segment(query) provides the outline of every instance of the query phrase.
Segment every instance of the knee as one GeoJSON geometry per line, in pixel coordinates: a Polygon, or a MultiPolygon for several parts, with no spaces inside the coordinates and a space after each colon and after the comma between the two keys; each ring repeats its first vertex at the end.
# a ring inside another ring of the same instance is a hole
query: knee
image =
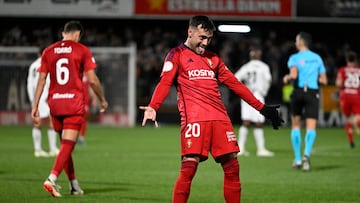
{"type": "Polygon", "coordinates": [[[228,154],[227,154],[220,156],[216,158],[215,159],[216,162],[219,163],[224,164],[229,161],[233,159],[237,158],[237,154],[235,153],[230,153],[228,154]]]}

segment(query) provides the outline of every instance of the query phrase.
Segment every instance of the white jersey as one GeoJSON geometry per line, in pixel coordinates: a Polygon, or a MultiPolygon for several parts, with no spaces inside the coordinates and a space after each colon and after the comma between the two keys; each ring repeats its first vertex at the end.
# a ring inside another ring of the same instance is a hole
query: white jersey
{"type": "MultiPolygon", "coordinates": [[[[266,96],[270,87],[271,81],[272,80],[269,66],[263,62],[259,60],[251,60],[245,64],[235,73],[235,77],[240,81],[244,83],[253,93],[256,98],[262,102],[264,102],[266,96]]],[[[245,102],[241,100],[241,114],[242,120],[249,120],[253,122],[258,122],[263,123],[265,120],[264,116],[263,116],[257,111],[245,102]]]]}
{"type": "MultiPolygon", "coordinates": [[[[38,68],[40,67],[41,63],[41,58],[39,57],[30,65],[28,73],[27,84],[27,90],[29,99],[32,104],[34,101],[35,93],[39,76],[38,68]]],[[[38,109],[39,109],[40,118],[44,118],[49,117],[50,113],[49,107],[47,101],[48,94],[48,90],[50,85],[50,79],[48,75],[46,81],[46,82],[41,96],[39,101],[39,105],[38,109]]]]}

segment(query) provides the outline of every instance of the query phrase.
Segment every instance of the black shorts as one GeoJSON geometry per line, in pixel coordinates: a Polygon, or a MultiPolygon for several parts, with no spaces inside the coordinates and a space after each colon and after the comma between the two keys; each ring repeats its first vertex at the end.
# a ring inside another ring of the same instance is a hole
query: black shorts
{"type": "Polygon", "coordinates": [[[319,111],[319,91],[317,90],[307,89],[306,91],[303,89],[297,88],[295,89],[294,89],[291,95],[291,103],[290,101],[292,115],[296,116],[296,115],[300,116],[302,115],[306,118],[311,118],[318,119],[319,111]]]}

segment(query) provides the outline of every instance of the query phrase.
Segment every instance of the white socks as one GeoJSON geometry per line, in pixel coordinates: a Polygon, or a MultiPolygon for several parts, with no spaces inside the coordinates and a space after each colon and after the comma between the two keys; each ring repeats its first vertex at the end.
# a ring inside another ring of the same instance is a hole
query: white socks
{"type": "Polygon", "coordinates": [[[238,144],[240,148],[240,150],[245,150],[245,145],[247,138],[248,132],[248,128],[244,126],[241,126],[239,130],[238,144]]]}
{"type": "Polygon", "coordinates": [[[57,135],[56,131],[55,131],[52,129],[48,129],[47,133],[48,133],[49,149],[50,152],[54,152],[58,150],[56,143],[57,143],[57,135]]]}
{"type": "MultiPolygon", "coordinates": [[[[265,149],[265,145],[264,132],[262,128],[254,128],[253,132],[255,140],[256,146],[257,146],[257,150],[261,150],[265,149]]],[[[239,129],[239,131],[238,144],[241,150],[244,150],[245,148],[245,144],[247,139],[248,133],[248,128],[244,126],[241,126],[239,129]]]]}
{"type": "Polygon", "coordinates": [[[264,132],[262,128],[254,128],[254,131],[253,131],[256,144],[258,152],[260,150],[264,150],[265,148],[264,132]]]}
{"type": "Polygon", "coordinates": [[[48,178],[50,180],[53,182],[56,182],[57,180],[57,176],[53,174],[50,174],[48,178]]]}
{"type": "Polygon", "coordinates": [[[42,150],[41,143],[41,130],[38,128],[33,127],[32,131],[32,135],[34,147],[35,152],[36,151],[40,151],[42,150]]]}
{"type": "MultiPolygon", "coordinates": [[[[34,127],[33,126],[32,132],[33,142],[35,151],[42,151],[42,134],[41,129],[34,127]]],[[[49,147],[49,151],[52,152],[56,151],[58,150],[57,145],[57,133],[52,129],[48,129],[47,133],[48,135],[49,147]]]]}

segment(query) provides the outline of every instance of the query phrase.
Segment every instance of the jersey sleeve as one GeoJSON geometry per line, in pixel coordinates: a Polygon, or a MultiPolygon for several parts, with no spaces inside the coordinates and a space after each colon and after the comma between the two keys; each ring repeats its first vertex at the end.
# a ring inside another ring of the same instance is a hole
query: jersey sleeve
{"type": "Polygon", "coordinates": [[[157,111],[165,100],[169,93],[171,89],[171,87],[178,72],[178,56],[176,53],[176,49],[172,49],[168,54],[165,59],[164,62],[162,69],[161,78],[154,91],[150,102],[149,105],[151,107],[157,111]]]}
{"type": "Polygon", "coordinates": [[[95,69],[97,65],[96,64],[95,60],[89,48],[84,46],[83,46],[84,62],[84,71],[89,71],[87,70],[95,69]]]}
{"type": "Polygon", "coordinates": [[[219,82],[224,84],[235,93],[242,99],[248,103],[248,104],[254,108],[259,111],[263,108],[264,104],[257,99],[256,98],[248,88],[242,83],[238,81],[231,71],[227,68],[225,64],[221,61],[219,67],[218,74],[218,78],[219,82]]]}
{"type": "Polygon", "coordinates": [[[319,73],[322,74],[326,73],[326,69],[323,62],[322,58],[321,58],[319,54],[318,57],[320,67],[318,68],[320,68],[319,73]]]}
{"type": "Polygon", "coordinates": [[[291,55],[289,58],[288,63],[287,61],[287,65],[289,69],[295,66],[297,66],[295,58],[295,55],[291,55]]]}

